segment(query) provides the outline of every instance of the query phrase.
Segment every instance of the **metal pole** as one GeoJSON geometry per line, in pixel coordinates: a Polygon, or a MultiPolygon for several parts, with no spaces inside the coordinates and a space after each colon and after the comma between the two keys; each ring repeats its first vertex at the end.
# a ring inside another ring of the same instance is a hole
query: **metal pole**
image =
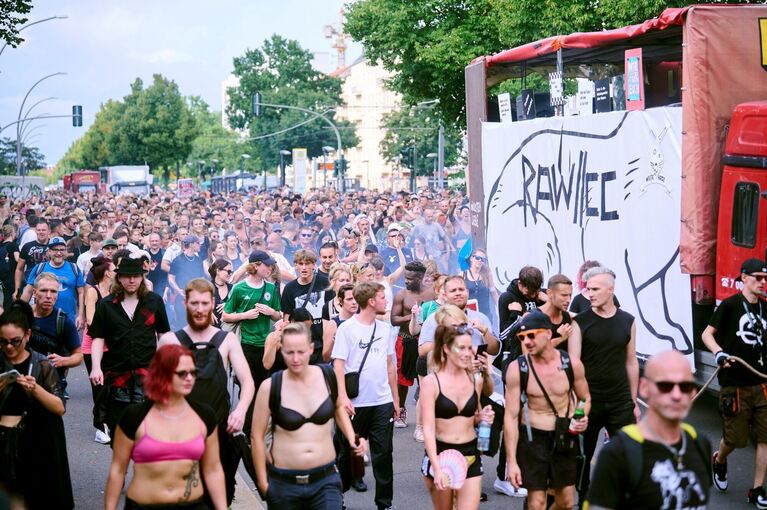
{"type": "Polygon", "coordinates": [[[440,190],[444,189],[444,154],[445,144],[444,133],[445,129],[444,124],[441,120],[439,124],[438,147],[437,169],[438,171],[438,187],[440,190]]]}
{"type": "MultiPolygon", "coordinates": [[[[18,33],[34,25],[55,19],[66,19],[69,17],[66,15],[58,15],[36,21],[25,25],[18,30],[18,33]]],[[[7,41],[0,49],[0,54],[1,56],[8,45],[7,41]]]]}
{"type": "Polygon", "coordinates": [[[22,124],[26,119],[22,119],[22,115],[26,101],[34,88],[45,80],[58,75],[64,75],[67,73],[61,72],[57,72],[43,77],[32,85],[25,95],[18,113],[17,121],[16,166],[17,175],[20,175],[21,163],[21,139],[20,141],[21,134],[20,132],[22,124]]]}
{"type": "Polygon", "coordinates": [[[280,187],[284,187],[285,185],[285,167],[284,156],[281,150],[280,152],[280,187]]]}

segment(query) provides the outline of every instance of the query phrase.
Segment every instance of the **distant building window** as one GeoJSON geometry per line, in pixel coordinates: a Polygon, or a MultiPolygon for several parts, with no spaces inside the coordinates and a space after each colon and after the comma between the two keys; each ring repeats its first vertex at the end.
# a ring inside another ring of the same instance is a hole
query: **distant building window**
{"type": "Polygon", "coordinates": [[[736,185],[734,192],[731,232],[731,240],[734,245],[750,248],[754,247],[756,243],[757,221],[759,201],[759,184],[751,182],[741,182],[736,185]]]}

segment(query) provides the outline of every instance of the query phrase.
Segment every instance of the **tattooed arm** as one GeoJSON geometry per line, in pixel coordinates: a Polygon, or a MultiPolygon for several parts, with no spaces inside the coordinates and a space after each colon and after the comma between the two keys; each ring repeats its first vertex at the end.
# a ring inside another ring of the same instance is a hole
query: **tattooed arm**
{"type": "Polygon", "coordinates": [[[224,474],[220,461],[217,429],[213,429],[215,430],[206,438],[205,451],[201,460],[202,468],[202,473],[205,479],[205,485],[215,510],[227,510],[227,501],[224,474]]]}

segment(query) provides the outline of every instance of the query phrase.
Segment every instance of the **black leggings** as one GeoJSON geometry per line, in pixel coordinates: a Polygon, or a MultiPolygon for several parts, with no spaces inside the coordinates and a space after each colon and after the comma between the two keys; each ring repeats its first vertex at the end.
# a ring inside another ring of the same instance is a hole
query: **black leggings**
{"type": "MultiPolygon", "coordinates": [[[[105,385],[95,385],[91,384],[90,387],[91,387],[93,406],[92,412],[93,416],[93,425],[95,429],[103,430],[106,423],[106,416],[107,414],[105,385]]],[[[92,359],[91,354],[84,354],[83,356],[88,375],[89,375],[92,369],[92,359]]]]}

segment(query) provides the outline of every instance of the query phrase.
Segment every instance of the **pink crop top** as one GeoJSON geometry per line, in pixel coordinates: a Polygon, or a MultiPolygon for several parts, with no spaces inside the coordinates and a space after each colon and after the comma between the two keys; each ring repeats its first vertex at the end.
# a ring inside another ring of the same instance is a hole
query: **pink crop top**
{"type": "Polygon", "coordinates": [[[144,432],[142,436],[133,447],[132,456],[133,461],[138,464],[143,463],[180,460],[192,460],[196,461],[200,460],[203,455],[205,448],[205,434],[204,423],[202,432],[196,437],[190,440],[182,442],[173,442],[157,440],[149,435],[147,429],[148,415],[144,422],[144,432]]]}

